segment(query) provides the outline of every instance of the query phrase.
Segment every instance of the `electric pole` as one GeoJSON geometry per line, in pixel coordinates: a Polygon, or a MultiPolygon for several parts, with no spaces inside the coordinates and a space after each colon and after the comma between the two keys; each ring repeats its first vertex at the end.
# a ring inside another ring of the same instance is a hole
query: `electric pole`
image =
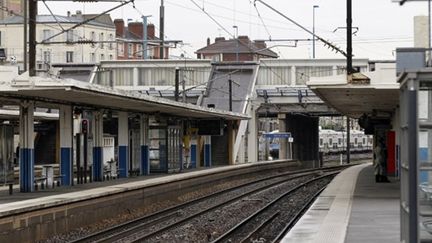
{"type": "Polygon", "coordinates": [[[36,29],[37,7],[37,1],[35,0],[29,0],[28,3],[29,11],[28,9],[29,15],[28,19],[29,23],[29,76],[35,76],[36,74],[36,29]]]}
{"type": "Polygon", "coordinates": [[[164,0],[161,0],[160,13],[160,30],[159,37],[161,41],[160,48],[160,59],[164,59],[164,0]]]}
{"type": "MultiPolygon", "coordinates": [[[[347,0],[347,80],[351,80],[351,76],[354,72],[352,64],[352,0],[347,0]]],[[[347,115],[347,164],[351,163],[350,162],[350,119],[347,115]]]]}
{"type": "Polygon", "coordinates": [[[27,19],[28,13],[28,6],[27,1],[24,1],[23,7],[24,9],[23,13],[24,13],[23,23],[24,39],[23,57],[23,71],[26,72],[27,70],[27,34],[28,28],[27,24],[28,18],[27,19]]]}

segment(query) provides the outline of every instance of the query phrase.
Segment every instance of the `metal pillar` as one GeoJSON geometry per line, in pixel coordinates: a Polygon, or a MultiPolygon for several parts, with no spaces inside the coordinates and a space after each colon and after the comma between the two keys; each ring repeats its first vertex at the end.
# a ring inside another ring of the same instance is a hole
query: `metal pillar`
{"type": "Polygon", "coordinates": [[[159,38],[161,40],[160,49],[160,59],[164,59],[164,9],[164,2],[165,1],[161,0],[160,13],[160,26],[159,31],[160,29],[159,38]]]}
{"type": "Polygon", "coordinates": [[[72,159],[73,129],[72,106],[62,105],[60,108],[60,112],[59,116],[60,124],[60,165],[61,175],[64,175],[61,179],[62,185],[69,186],[73,186],[73,172],[72,168],[73,164],[72,159]]]}
{"type": "Polygon", "coordinates": [[[29,7],[29,76],[35,76],[36,74],[36,28],[37,8],[37,1],[35,0],[30,0],[28,5],[29,7]]]}
{"type": "Polygon", "coordinates": [[[352,58],[352,0],[347,0],[347,74],[349,75],[353,73],[352,58]]]}
{"type": "Polygon", "coordinates": [[[94,111],[93,114],[93,120],[92,124],[93,130],[93,179],[95,181],[103,181],[103,112],[101,111],[94,111]]]}
{"type": "Polygon", "coordinates": [[[128,113],[126,112],[119,112],[118,115],[118,156],[119,172],[119,176],[120,178],[124,178],[128,177],[128,173],[129,169],[128,166],[129,156],[128,152],[129,150],[128,145],[129,135],[128,137],[129,132],[128,125],[128,113]]]}
{"type": "Polygon", "coordinates": [[[204,166],[207,167],[211,167],[212,163],[211,156],[211,136],[204,136],[205,143],[204,146],[204,166]]]}
{"type": "Polygon", "coordinates": [[[313,34],[312,38],[314,39],[312,39],[313,45],[313,59],[315,59],[315,9],[319,7],[318,5],[314,5],[313,8],[313,34]]]}
{"type": "Polygon", "coordinates": [[[197,162],[198,156],[197,151],[198,146],[197,145],[197,138],[194,136],[193,135],[191,139],[190,154],[191,168],[196,168],[197,166],[197,162]]]}
{"type": "Polygon", "coordinates": [[[27,1],[24,1],[23,8],[23,14],[24,12],[23,21],[24,40],[23,47],[23,71],[26,72],[27,70],[27,40],[28,24],[27,26],[28,18],[28,7],[27,1]]]}
{"type": "Polygon", "coordinates": [[[20,119],[19,123],[20,141],[19,161],[20,165],[20,176],[19,180],[20,184],[20,192],[30,192],[34,191],[34,127],[34,102],[25,101],[20,104],[20,119]]]}
{"type": "Polygon", "coordinates": [[[235,163],[236,158],[234,158],[234,154],[233,149],[234,151],[235,136],[234,125],[234,121],[228,121],[228,161],[229,165],[234,165],[235,163]]]}
{"type": "MultiPolygon", "coordinates": [[[[287,139],[285,138],[279,138],[279,159],[287,159],[287,139]]],[[[286,114],[278,114],[279,132],[286,132],[287,128],[286,125],[286,114]]]]}
{"type": "Polygon", "coordinates": [[[347,131],[347,136],[346,134],[347,138],[346,142],[347,150],[346,148],[347,157],[346,161],[348,165],[350,162],[350,129],[351,131],[350,124],[350,119],[351,118],[347,117],[347,123],[346,121],[347,131]]]}
{"type": "Polygon", "coordinates": [[[148,175],[150,174],[150,170],[149,149],[149,120],[147,115],[141,115],[140,118],[140,137],[141,153],[140,174],[143,175],[148,175]]]}
{"type": "Polygon", "coordinates": [[[179,73],[180,71],[179,67],[176,67],[175,70],[175,91],[174,93],[175,101],[178,101],[179,99],[179,75],[180,77],[179,73]]]}
{"type": "Polygon", "coordinates": [[[147,30],[147,18],[151,16],[142,16],[143,24],[143,53],[142,55],[144,60],[148,59],[147,54],[148,35],[147,30]]]}
{"type": "Polygon", "coordinates": [[[229,89],[229,111],[232,111],[232,82],[233,82],[231,78],[231,76],[228,81],[229,89]]]}
{"type": "Polygon", "coordinates": [[[248,123],[247,150],[248,158],[248,162],[254,162],[258,161],[258,153],[259,149],[258,148],[258,117],[256,111],[258,107],[259,106],[251,106],[251,118],[248,123]]]}

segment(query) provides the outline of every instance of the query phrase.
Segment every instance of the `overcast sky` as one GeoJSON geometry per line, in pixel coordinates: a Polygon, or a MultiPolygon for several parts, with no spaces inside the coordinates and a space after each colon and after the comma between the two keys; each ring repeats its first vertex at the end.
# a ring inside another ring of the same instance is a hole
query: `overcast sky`
{"type": "MultiPolygon", "coordinates": [[[[389,0],[353,0],[353,26],[359,28],[358,32],[353,38],[354,43],[353,52],[356,58],[383,59],[394,59],[394,51],[396,47],[411,47],[413,43],[413,16],[420,15],[427,15],[427,2],[409,2],[402,6],[389,0]]],[[[233,25],[238,26],[238,35],[247,35],[252,39],[295,39],[312,38],[307,33],[258,2],[254,8],[253,0],[193,0],[232,34],[235,32],[233,25]],[[257,9],[261,16],[262,20],[258,17],[257,9]]],[[[211,38],[213,43],[215,37],[222,36],[228,38],[229,34],[218,25],[190,0],[165,0],[165,34],[167,39],[184,40],[184,46],[180,49],[170,51],[176,56],[183,52],[187,57],[195,57],[194,51],[206,45],[207,36],[211,38]]],[[[264,1],[300,24],[311,30],[313,25],[313,5],[319,5],[315,10],[315,24],[316,34],[336,44],[345,50],[346,35],[344,30],[333,31],[338,27],[346,26],[346,0],[265,0],[264,1]]],[[[111,12],[112,19],[119,18],[137,20],[141,21],[141,15],[152,15],[148,22],[155,23],[158,34],[160,0],[135,0],[135,8],[130,4],[111,12]]],[[[74,12],[80,9],[83,13],[90,14],[99,13],[118,4],[114,3],[85,3],[52,2],[46,1],[55,14],[66,15],[67,10],[74,12]]],[[[310,58],[312,54],[312,42],[299,42],[297,47],[290,47],[294,42],[268,42],[267,46],[275,46],[272,50],[276,52],[283,58],[310,58]]],[[[341,54],[335,54],[318,42],[316,42],[316,58],[343,58],[341,54]]],[[[39,14],[48,14],[49,12],[43,4],[39,2],[39,14]]]]}

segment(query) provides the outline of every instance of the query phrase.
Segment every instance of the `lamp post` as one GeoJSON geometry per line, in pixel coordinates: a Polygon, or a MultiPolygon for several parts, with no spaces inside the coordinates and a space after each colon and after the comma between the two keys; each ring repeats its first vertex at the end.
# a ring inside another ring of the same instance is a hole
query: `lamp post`
{"type": "Polygon", "coordinates": [[[313,45],[313,59],[315,59],[315,9],[320,7],[317,5],[313,5],[313,39],[312,37],[313,45]]]}
{"type": "Polygon", "coordinates": [[[233,28],[234,28],[236,32],[234,38],[235,36],[236,44],[236,62],[240,61],[239,60],[239,56],[238,49],[239,45],[237,44],[239,44],[238,35],[238,26],[234,25],[233,28]]]}

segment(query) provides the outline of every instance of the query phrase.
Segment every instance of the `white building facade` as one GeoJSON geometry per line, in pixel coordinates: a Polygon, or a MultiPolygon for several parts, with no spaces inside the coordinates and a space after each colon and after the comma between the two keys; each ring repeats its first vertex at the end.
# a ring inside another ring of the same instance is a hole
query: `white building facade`
{"type": "MultiPolygon", "coordinates": [[[[45,65],[52,63],[96,63],[105,60],[116,60],[115,26],[112,21],[91,21],[74,29],[61,34],[51,39],[46,43],[41,43],[46,39],[58,33],[63,29],[69,29],[85,19],[80,15],[70,16],[62,16],[40,15],[37,17],[36,38],[37,41],[36,50],[37,69],[41,69],[45,65]],[[75,42],[82,40],[90,40],[102,43],[88,44],[79,44],[75,42]]],[[[23,59],[23,18],[18,16],[14,16],[0,21],[0,48],[4,48],[7,57],[6,61],[15,59],[17,63],[22,65],[23,59]]]]}

